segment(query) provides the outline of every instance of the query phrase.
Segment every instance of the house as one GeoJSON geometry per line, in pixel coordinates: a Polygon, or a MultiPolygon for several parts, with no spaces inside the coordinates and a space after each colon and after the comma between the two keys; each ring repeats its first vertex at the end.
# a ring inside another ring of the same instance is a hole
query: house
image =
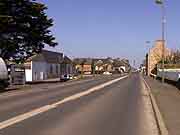
{"type": "Polygon", "coordinates": [[[75,60],[74,58],[74,63],[77,71],[78,71],[79,74],[83,73],[84,74],[93,74],[91,73],[102,74],[104,72],[109,71],[107,72],[112,72],[113,68],[112,62],[113,64],[113,59],[109,58],[105,59],[101,58],[100,59],[96,58],[76,58],[75,60]]]}
{"type": "Polygon", "coordinates": [[[74,63],[77,71],[79,72],[77,73],[83,74],[81,73],[86,74],[90,74],[94,73],[97,74],[101,74],[105,72],[112,72],[116,73],[127,72],[129,71],[131,66],[130,65],[128,60],[126,59],[122,59],[116,58],[118,59],[113,59],[109,57],[110,58],[99,58],[101,59],[95,58],[78,58],[74,59],[74,63]]]}
{"type": "Polygon", "coordinates": [[[46,50],[44,50],[39,54],[37,54],[28,59],[25,64],[25,68],[26,80],[27,82],[32,81],[37,81],[44,80],[52,78],[58,78],[62,73],[61,65],[63,61],[63,53],[54,52],[46,50]]]}
{"type": "Polygon", "coordinates": [[[95,69],[95,73],[100,74],[102,74],[104,72],[112,72],[112,70],[113,64],[112,66],[113,60],[110,58],[104,59],[100,58],[102,59],[93,59],[93,61],[95,69]]]}
{"type": "Polygon", "coordinates": [[[94,63],[94,69],[96,74],[99,74],[104,72],[104,61],[101,59],[93,59],[94,63]]]}
{"type": "Polygon", "coordinates": [[[120,73],[129,72],[129,71],[131,67],[128,60],[127,59],[123,59],[117,58],[118,59],[114,59],[113,64],[113,72],[118,73],[120,73]]]}
{"type": "Polygon", "coordinates": [[[79,74],[83,74],[81,73],[86,74],[92,74],[92,59],[88,58],[77,58],[73,60],[74,64],[75,64],[75,68],[79,74]]]}

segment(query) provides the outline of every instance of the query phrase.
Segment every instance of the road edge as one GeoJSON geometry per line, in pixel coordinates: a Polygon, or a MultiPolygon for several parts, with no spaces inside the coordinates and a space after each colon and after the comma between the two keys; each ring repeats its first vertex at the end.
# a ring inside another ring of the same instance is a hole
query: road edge
{"type": "Polygon", "coordinates": [[[149,85],[144,78],[143,76],[142,79],[144,83],[147,88],[150,98],[153,109],[153,110],[155,117],[156,123],[157,121],[157,126],[159,130],[160,135],[169,135],[169,132],[167,128],[161,113],[157,103],[153,94],[152,93],[151,89],[149,85]]]}

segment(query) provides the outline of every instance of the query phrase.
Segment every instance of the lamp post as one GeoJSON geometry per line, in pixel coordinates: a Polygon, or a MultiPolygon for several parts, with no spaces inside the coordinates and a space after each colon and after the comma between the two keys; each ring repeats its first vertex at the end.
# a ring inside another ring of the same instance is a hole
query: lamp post
{"type": "MultiPolygon", "coordinates": [[[[150,73],[150,53],[151,47],[148,46],[148,52],[147,63],[148,61],[147,66],[147,74],[149,77],[150,73]]],[[[149,45],[151,42],[152,41],[146,41],[146,45],[149,45]]]]}
{"type": "Polygon", "coordinates": [[[165,15],[165,0],[156,0],[156,4],[160,5],[161,6],[162,18],[161,17],[162,25],[162,73],[163,71],[162,76],[162,83],[164,83],[165,77],[164,72],[165,64],[164,66],[165,58],[165,22],[166,24],[165,15]]]}

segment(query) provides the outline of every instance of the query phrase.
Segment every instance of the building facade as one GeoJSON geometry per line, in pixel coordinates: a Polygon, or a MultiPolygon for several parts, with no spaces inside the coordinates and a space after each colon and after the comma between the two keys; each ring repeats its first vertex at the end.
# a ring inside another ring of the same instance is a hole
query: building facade
{"type": "Polygon", "coordinates": [[[52,78],[57,78],[62,74],[62,70],[63,54],[61,53],[53,52],[45,50],[44,49],[41,53],[34,56],[27,60],[27,62],[25,64],[25,68],[26,80],[27,82],[36,81],[44,80],[52,78]]]}
{"type": "MultiPolygon", "coordinates": [[[[150,75],[153,71],[154,70],[155,70],[158,63],[162,60],[163,52],[163,42],[162,40],[159,40],[155,41],[155,43],[154,47],[152,47],[149,51],[149,52],[146,56],[146,69],[147,75],[150,75]]],[[[166,57],[171,54],[170,50],[167,48],[165,48],[165,57],[166,57]]]]}
{"type": "Polygon", "coordinates": [[[61,64],[61,74],[73,74],[77,73],[75,72],[75,68],[73,64],[73,62],[69,57],[65,56],[64,55],[63,62],[61,64]]]}
{"type": "Polygon", "coordinates": [[[99,58],[101,59],[95,58],[78,58],[74,59],[74,63],[77,71],[81,74],[81,73],[86,74],[103,74],[105,72],[117,73],[128,72],[131,66],[130,65],[128,60],[124,59],[113,59],[109,57],[107,58],[99,58]]]}
{"type": "Polygon", "coordinates": [[[81,73],[86,74],[91,74],[92,72],[92,59],[88,58],[78,58],[74,59],[73,63],[74,63],[76,71],[78,72],[76,73],[83,74],[81,73]]]}

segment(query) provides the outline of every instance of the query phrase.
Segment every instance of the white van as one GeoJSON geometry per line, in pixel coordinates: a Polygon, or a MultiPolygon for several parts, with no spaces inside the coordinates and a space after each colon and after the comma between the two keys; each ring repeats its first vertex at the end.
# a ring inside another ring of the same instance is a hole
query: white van
{"type": "Polygon", "coordinates": [[[2,89],[8,86],[8,73],[6,65],[3,59],[1,57],[0,59],[0,89],[2,89]]]}

